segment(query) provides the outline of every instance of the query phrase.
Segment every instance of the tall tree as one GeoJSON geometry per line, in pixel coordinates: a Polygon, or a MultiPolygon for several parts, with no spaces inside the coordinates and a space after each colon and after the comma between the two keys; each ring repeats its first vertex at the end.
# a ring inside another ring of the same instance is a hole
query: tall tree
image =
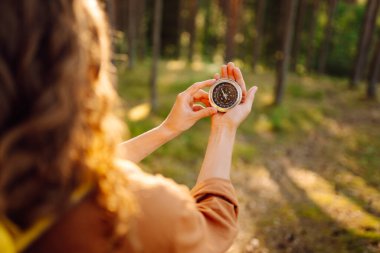
{"type": "Polygon", "coordinates": [[[150,81],[150,101],[151,107],[153,112],[157,111],[157,73],[159,61],[160,54],[161,38],[161,31],[162,11],[162,7],[163,3],[162,0],[155,0],[154,3],[153,29],[152,36],[153,40],[152,57],[152,61],[150,81]]]}
{"type": "Polygon", "coordinates": [[[136,42],[137,28],[136,30],[137,24],[137,15],[136,10],[137,4],[137,0],[128,0],[128,26],[127,33],[128,53],[128,68],[131,69],[133,68],[135,64],[136,52],[136,42]]]}
{"type": "Polygon", "coordinates": [[[137,4],[137,11],[136,9],[137,15],[137,43],[138,41],[137,48],[137,56],[139,60],[143,60],[145,58],[146,50],[146,17],[145,13],[146,5],[146,0],[139,0],[137,4]]]}
{"type": "Polygon", "coordinates": [[[254,36],[253,54],[252,57],[252,69],[255,70],[255,67],[258,61],[259,61],[263,34],[263,28],[264,24],[265,12],[266,1],[264,0],[257,0],[256,7],[255,17],[254,36]]]}
{"type": "Polygon", "coordinates": [[[115,3],[115,0],[106,0],[105,3],[106,10],[110,26],[113,29],[115,29],[116,23],[115,3]]]}
{"type": "Polygon", "coordinates": [[[226,9],[227,17],[227,28],[225,36],[225,61],[227,62],[232,61],[235,55],[235,37],[237,33],[238,29],[238,24],[242,2],[242,0],[228,0],[228,4],[226,9]]]}
{"type": "Polygon", "coordinates": [[[277,105],[281,104],[283,97],[285,87],[286,83],[286,79],[288,68],[294,28],[295,13],[297,8],[298,0],[282,0],[281,3],[281,18],[279,20],[278,31],[280,46],[276,54],[276,77],[275,94],[275,99],[274,103],[277,105]]]}
{"type": "Polygon", "coordinates": [[[163,1],[162,19],[161,44],[162,55],[169,57],[173,57],[178,58],[180,53],[179,51],[180,47],[178,47],[180,38],[180,25],[183,25],[179,22],[181,14],[185,14],[187,10],[183,13],[180,8],[185,7],[181,4],[186,4],[187,0],[171,0],[169,1],[163,1]]]}
{"type": "Polygon", "coordinates": [[[196,17],[198,10],[198,0],[190,0],[189,7],[188,25],[189,39],[189,44],[188,57],[187,57],[189,62],[192,62],[194,53],[194,47],[196,35],[196,17]]]}
{"type": "Polygon", "coordinates": [[[294,35],[291,63],[291,70],[294,71],[296,70],[296,66],[298,62],[298,57],[300,49],[302,34],[303,27],[304,23],[304,18],[306,6],[306,0],[299,0],[298,8],[296,17],[294,35]]]}
{"type": "Polygon", "coordinates": [[[372,99],[376,99],[376,86],[379,80],[380,70],[380,38],[376,44],[376,48],[374,53],[373,56],[370,70],[369,75],[367,86],[367,98],[372,99]]]}
{"type": "Polygon", "coordinates": [[[205,6],[205,20],[202,33],[202,56],[206,58],[207,60],[211,60],[212,52],[213,54],[212,49],[215,45],[212,44],[211,39],[212,41],[211,30],[211,10],[213,2],[213,1],[209,0],[211,1],[206,1],[204,2],[205,6]]]}
{"type": "Polygon", "coordinates": [[[127,19],[127,15],[124,14],[127,13],[128,9],[128,2],[124,0],[115,0],[115,29],[121,31],[126,32],[127,30],[127,23],[128,23],[127,19]]]}
{"type": "Polygon", "coordinates": [[[361,35],[358,44],[356,57],[354,65],[353,74],[350,81],[350,88],[355,88],[358,84],[362,77],[366,66],[368,55],[369,48],[373,39],[374,32],[376,24],[377,15],[379,11],[380,1],[376,0],[367,0],[366,8],[363,25],[362,24],[361,35]]]}
{"type": "Polygon", "coordinates": [[[318,66],[318,72],[321,74],[325,73],[326,66],[327,60],[328,55],[331,42],[333,33],[333,21],[336,8],[338,0],[327,0],[328,5],[327,6],[327,23],[324,29],[324,37],[320,50],[320,54],[318,66]]]}
{"type": "Polygon", "coordinates": [[[319,10],[320,4],[320,0],[311,0],[310,9],[310,22],[307,31],[307,33],[308,49],[306,53],[306,67],[309,72],[312,68],[313,62],[315,49],[316,45],[315,44],[315,37],[317,25],[317,18],[319,10]]]}

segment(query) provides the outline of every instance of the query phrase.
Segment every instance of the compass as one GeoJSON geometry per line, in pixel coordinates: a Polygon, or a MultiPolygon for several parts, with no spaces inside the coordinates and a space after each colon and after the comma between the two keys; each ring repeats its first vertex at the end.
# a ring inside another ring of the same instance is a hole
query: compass
{"type": "Polygon", "coordinates": [[[240,103],[242,98],[242,92],[241,88],[238,83],[230,79],[222,78],[217,81],[209,90],[209,99],[212,106],[216,108],[220,112],[225,112],[230,109],[234,107],[240,103]]]}

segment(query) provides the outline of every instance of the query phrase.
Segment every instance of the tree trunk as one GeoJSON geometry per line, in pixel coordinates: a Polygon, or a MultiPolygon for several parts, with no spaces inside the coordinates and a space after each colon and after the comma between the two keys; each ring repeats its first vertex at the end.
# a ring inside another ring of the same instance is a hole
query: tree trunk
{"type": "Polygon", "coordinates": [[[324,33],[324,39],[321,46],[319,61],[318,67],[318,71],[320,74],[324,74],[325,72],[328,54],[333,32],[333,22],[334,14],[336,9],[337,3],[338,0],[328,0],[328,18],[324,33]]]}
{"type": "Polygon", "coordinates": [[[128,28],[127,33],[128,53],[128,68],[131,69],[133,68],[135,64],[136,52],[136,36],[137,14],[136,12],[137,0],[128,0],[128,28]]]}
{"type": "Polygon", "coordinates": [[[163,4],[162,17],[162,23],[161,28],[162,26],[161,37],[161,55],[172,58],[177,58],[179,55],[179,47],[177,47],[180,39],[179,28],[180,23],[178,22],[180,14],[182,14],[180,9],[182,2],[186,2],[188,1],[173,0],[168,1],[163,1],[164,5],[163,4]]]}
{"type": "Polygon", "coordinates": [[[212,44],[211,37],[211,31],[210,27],[211,23],[211,13],[212,3],[214,3],[210,0],[211,1],[206,1],[205,5],[205,21],[202,33],[202,55],[207,61],[211,61],[212,57],[213,50],[211,49],[216,46],[212,44]]]}
{"type": "Polygon", "coordinates": [[[252,68],[254,71],[257,63],[258,63],[260,56],[261,47],[263,34],[263,30],[265,13],[266,0],[257,0],[255,20],[256,25],[254,29],[254,40],[253,51],[252,64],[252,68]]]}
{"type": "Polygon", "coordinates": [[[225,62],[227,62],[232,61],[235,55],[235,38],[238,28],[238,24],[240,8],[242,3],[242,0],[230,0],[228,1],[227,14],[227,28],[225,36],[226,45],[225,52],[225,62]]]}
{"type": "Polygon", "coordinates": [[[306,6],[306,0],[299,0],[298,8],[297,13],[295,25],[294,36],[294,40],[292,52],[293,56],[292,55],[291,66],[291,70],[294,71],[296,70],[296,66],[298,61],[298,56],[300,49],[302,34],[303,27],[304,23],[304,17],[306,6]]]}
{"type": "Polygon", "coordinates": [[[308,49],[306,55],[306,67],[308,71],[312,70],[313,69],[313,65],[315,46],[315,36],[317,24],[317,20],[320,3],[320,0],[312,0],[311,9],[310,25],[308,31],[307,37],[308,45],[308,49]]]}
{"type": "Polygon", "coordinates": [[[294,26],[295,14],[298,0],[282,0],[281,17],[279,20],[279,34],[280,47],[276,54],[276,74],[275,97],[275,105],[281,104],[283,97],[286,81],[286,77],[288,69],[293,34],[294,30],[294,26]]]}
{"type": "Polygon", "coordinates": [[[138,19],[137,21],[138,25],[137,26],[137,39],[138,43],[137,48],[137,55],[138,59],[142,61],[143,60],[145,59],[146,51],[146,21],[145,17],[146,17],[145,13],[146,5],[146,1],[144,0],[140,0],[138,1],[137,12],[138,19]]]}
{"type": "Polygon", "coordinates": [[[109,24],[112,30],[115,30],[116,22],[115,4],[115,0],[106,0],[105,2],[106,6],[106,10],[109,22],[109,24]]]}
{"type": "Polygon", "coordinates": [[[361,30],[362,32],[358,44],[356,57],[354,65],[353,74],[350,81],[350,88],[355,88],[358,84],[363,76],[367,61],[369,48],[373,39],[374,32],[376,25],[377,14],[378,14],[380,4],[378,0],[368,0],[367,2],[364,20],[363,25],[361,30]]]}
{"type": "Polygon", "coordinates": [[[150,82],[150,100],[152,111],[155,112],[157,111],[157,73],[159,61],[160,54],[161,38],[161,32],[162,10],[162,4],[163,4],[162,0],[155,0],[154,3],[153,32],[152,37],[153,38],[152,61],[151,73],[150,82]]]}
{"type": "Polygon", "coordinates": [[[376,86],[379,79],[380,69],[380,38],[377,43],[375,51],[373,57],[370,72],[367,85],[367,98],[372,99],[376,99],[376,86]]]}
{"type": "Polygon", "coordinates": [[[198,10],[198,0],[190,0],[189,7],[189,15],[188,19],[189,23],[188,25],[189,39],[189,44],[188,57],[188,62],[192,63],[194,52],[194,48],[196,32],[196,17],[198,10]]]}
{"type": "Polygon", "coordinates": [[[115,0],[115,15],[116,13],[115,20],[115,29],[118,30],[125,32],[127,32],[128,28],[127,27],[128,20],[127,22],[127,15],[124,14],[128,12],[128,2],[125,0],[115,0]]]}

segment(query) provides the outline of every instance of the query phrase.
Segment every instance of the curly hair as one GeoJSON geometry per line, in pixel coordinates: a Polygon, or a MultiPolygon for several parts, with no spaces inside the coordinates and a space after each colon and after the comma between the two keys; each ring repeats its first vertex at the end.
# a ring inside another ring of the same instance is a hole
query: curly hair
{"type": "Polygon", "coordinates": [[[109,31],[104,13],[96,0],[1,0],[0,5],[0,199],[0,212],[21,228],[27,228],[40,217],[50,213],[58,213],[67,205],[71,193],[82,183],[89,180],[95,183],[100,193],[100,203],[107,209],[117,213],[120,219],[126,219],[133,211],[133,205],[127,190],[120,191],[120,184],[126,184],[117,174],[117,169],[114,163],[114,154],[116,143],[120,140],[122,125],[114,112],[118,98],[109,77],[111,72],[109,31]]]}

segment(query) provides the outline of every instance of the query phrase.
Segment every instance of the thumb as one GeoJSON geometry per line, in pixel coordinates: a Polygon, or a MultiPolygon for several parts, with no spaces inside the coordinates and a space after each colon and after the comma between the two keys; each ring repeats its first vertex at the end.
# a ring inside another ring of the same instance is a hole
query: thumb
{"type": "Polygon", "coordinates": [[[217,109],[213,107],[207,107],[205,108],[195,112],[196,118],[199,119],[213,115],[217,113],[217,109]]]}
{"type": "Polygon", "coordinates": [[[250,110],[252,106],[254,101],[256,90],[257,92],[258,88],[257,86],[253,86],[253,87],[249,89],[245,103],[245,104],[250,110]]]}

